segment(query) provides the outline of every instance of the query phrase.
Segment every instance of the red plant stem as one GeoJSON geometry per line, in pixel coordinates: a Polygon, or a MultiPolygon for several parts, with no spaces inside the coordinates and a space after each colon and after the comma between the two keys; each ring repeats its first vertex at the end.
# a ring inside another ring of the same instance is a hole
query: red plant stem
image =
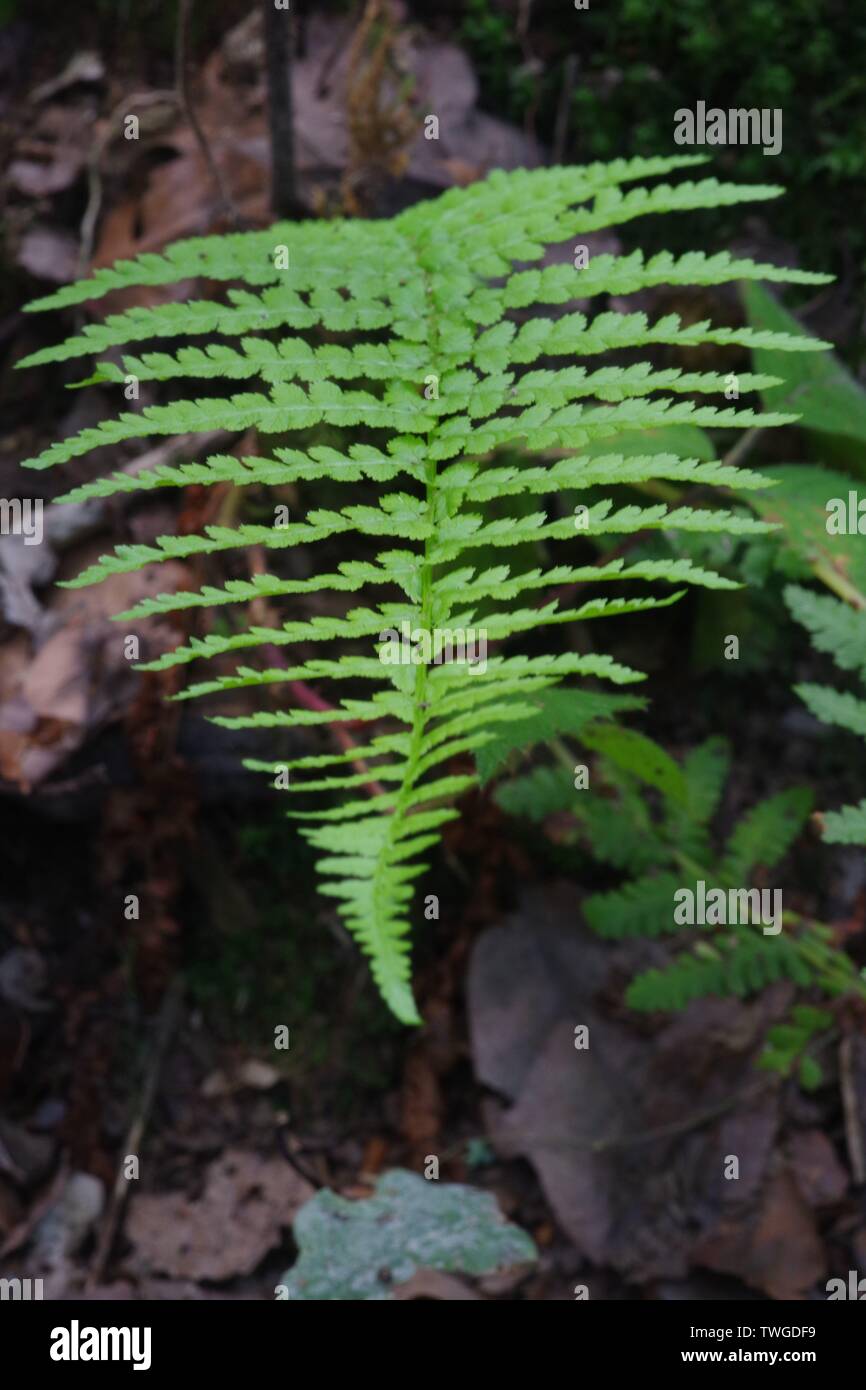
{"type": "MultiPolygon", "coordinates": [[[[330,711],[336,708],[303,681],[291,681],[287,685],[293,696],[302,707],[319,712],[330,711]]],[[[347,752],[358,746],[346,726],[358,727],[360,720],[334,721],[331,728],[334,738],[343,750],[347,752]]],[[[272,644],[266,644],[264,648],[268,660],[278,667],[286,668],[287,664],[278,648],[272,644]]],[[[385,795],[385,787],[373,778],[371,773],[371,780],[363,785],[370,796],[385,795]]],[[[365,774],[370,771],[362,759],[352,759],[350,764],[360,773],[365,774]]]]}

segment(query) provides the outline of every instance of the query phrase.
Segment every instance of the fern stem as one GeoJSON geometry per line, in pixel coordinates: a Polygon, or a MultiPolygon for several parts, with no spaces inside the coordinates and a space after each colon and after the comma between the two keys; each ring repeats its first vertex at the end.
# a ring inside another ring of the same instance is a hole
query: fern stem
{"type": "Polygon", "coordinates": [[[857,610],[866,610],[866,596],[848,579],[827,561],[819,560],[813,560],[812,567],[815,576],[831,590],[857,610]]]}
{"type": "MultiPolygon", "coordinates": [[[[373,892],[378,920],[387,921],[388,874],[397,829],[401,826],[408,801],[415,787],[428,719],[428,669],[425,661],[416,665],[413,698],[412,723],[403,776],[374,875],[373,892]]],[[[433,624],[433,566],[430,556],[431,547],[437,543],[434,526],[430,535],[423,543],[423,556],[420,569],[419,623],[422,631],[429,632],[433,624]]],[[[425,518],[434,522],[437,485],[437,461],[428,455],[425,464],[425,518]]],[[[401,1010],[395,1009],[407,1023],[422,1023],[410,991],[407,987],[401,1010]]],[[[428,345],[433,359],[437,326],[431,304],[431,329],[428,345]]],[[[430,301],[434,298],[429,278],[421,265],[430,301]]],[[[394,943],[382,942],[381,950],[384,957],[394,943]]]]}
{"type": "Polygon", "coordinates": [[[758,424],[746,431],[737,441],[723,458],[723,463],[728,466],[740,466],[759,439],[763,431],[764,426],[758,424]]]}

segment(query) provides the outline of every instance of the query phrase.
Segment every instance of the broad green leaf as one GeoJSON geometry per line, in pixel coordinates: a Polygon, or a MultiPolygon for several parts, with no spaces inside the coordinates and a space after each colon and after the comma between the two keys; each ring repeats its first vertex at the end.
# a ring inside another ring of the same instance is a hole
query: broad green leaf
{"type": "MultiPolygon", "coordinates": [[[[770,348],[757,347],[752,350],[755,370],[783,378],[784,385],[767,389],[762,393],[768,410],[794,410],[800,414],[802,428],[827,434],[845,436],[866,444],[866,391],[832,353],[810,356],[780,353],[770,348]]],[[[758,283],[744,283],[742,292],[749,323],[755,328],[794,335],[805,333],[796,319],[771,293],[758,283]]]]}

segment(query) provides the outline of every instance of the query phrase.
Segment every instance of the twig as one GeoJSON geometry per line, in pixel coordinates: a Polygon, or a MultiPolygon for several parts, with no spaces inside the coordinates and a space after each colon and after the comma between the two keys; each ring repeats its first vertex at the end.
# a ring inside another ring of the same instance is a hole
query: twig
{"type": "Polygon", "coordinates": [[[814,575],[831,590],[857,610],[866,610],[866,596],[843,574],[839,571],[828,561],[813,559],[811,565],[814,575]]]}
{"type": "Polygon", "coordinates": [[[221,172],[214,159],[206,137],[193,106],[189,92],[187,66],[187,44],[193,0],[179,0],[177,19],[175,61],[175,85],[178,105],[188,121],[216,186],[225,212],[238,227],[242,225],[241,216],[231,197],[221,172]]]}
{"type": "Polygon", "coordinates": [[[292,20],[290,12],[277,10],[272,0],[261,0],[264,33],[271,149],[271,207],[276,217],[291,219],[303,215],[296,188],[291,68],[292,60],[292,20]]]}
{"type": "Polygon", "coordinates": [[[846,1142],[853,1174],[857,1185],[866,1182],[866,1157],[864,1153],[863,1127],[853,1074],[853,1053],[854,1039],[847,1035],[841,1042],[839,1055],[840,1075],[840,1087],[842,1096],[846,1142]]]}
{"type": "MultiPolygon", "coordinates": [[[[277,1131],[276,1135],[278,1147],[282,1156],[298,1175],[311,1186],[318,1190],[322,1190],[328,1186],[298,1161],[298,1153],[293,1152],[289,1146],[287,1136],[287,1129],[281,1127],[277,1131]]],[[[298,1152],[303,1155],[322,1151],[318,1149],[301,1148],[298,1152]]]]}
{"type": "Polygon", "coordinates": [[[764,427],[759,424],[752,427],[743,434],[732,448],[724,456],[722,461],[725,466],[739,466],[751,451],[763,432],[764,427]]]}
{"type": "Polygon", "coordinates": [[[717,1119],[731,1110],[761,1096],[764,1092],[779,1086],[781,1078],[776,1075],[770,1075],[755,1084],[731,1096],[715,1105],[673,1122],[635,1133],[599,1138],[586,1143],[573,1142],[567,1139],[556,1139],[546,1140],[545,1136],[522,1130],[508,1131],[509,1144],[514,1141],[554,1151],[561,1150],[594,1154],[632,1147],[679,1135],[700,1127],[717,1119]]]}
{"type": "Polygon", "coordinates": [[[720,1117],[735,1108],[761,1096],[765,1091],[777,1088],[780,1083],[779,1075],[770,1075],[752,1087],[738,1093],[717,1104],[683,1119],[630,1135],[597,1140],[589,1147],[595,1153],[635,1146],[678,1135],[700,1127],[720,1117]]]}
{"type": "Polygon", "coordinates": [[[142,1090],[138,1108],[125,1137],[123,1154],[108,1204],[86,1282],[87,1289],[100,1282],[115,1239],[129,1190],[129,1181],[124,1174],[123,1167],[126,1156],[138,1153],[149,1120],[166,1051],[179,1017],[183,986],[181,977],[175,977],[165,993],[160,1011],[154,1048],[142,1090]]]}
{"type": "Polygon", "coordinates": [[[532,6],[532,0],[519,0],[518,14],[516,28],[516,32],[521,44],[525,44],[530,23],[532,6]]]}
{"type": "Polygon", "coordinates": [[[563,66],[563,73],[555,122],[551,161],[553,166],[559,165],[563,160],[570,116],[571,101],[578,65],[577,56],[573,53],[566,56],[563,66]]]}
{"type": "Polygon", "coordinates": [[[106,150],[114,134],[118,117],[133,107],[141,108],[167,102],[176,103],[177,95],[175,91],[160,90],[156,91],[135,93],[125,97],[112,109],[102,132],[93,144],[88,161],[88,199],[80,226],[80,245],[78,263],[79,278],[85,274],[91,259],[96,226],[102,202],[102,189],[101,166],[106,150]]]}

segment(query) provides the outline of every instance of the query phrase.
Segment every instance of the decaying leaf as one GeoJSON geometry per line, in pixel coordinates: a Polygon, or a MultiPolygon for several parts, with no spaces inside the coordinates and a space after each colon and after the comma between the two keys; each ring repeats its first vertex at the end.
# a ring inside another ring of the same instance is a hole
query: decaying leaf
{"type": "Polygon", "coordinates": [[[269,1250],[282,1240],[282,1228],[290,1224],[298,1210],[314,1191],[283,1158],[264,1158],[242,1150],[227,1150],[208,1167],[203,1196],[192,1203],[183,1192],[133,1197],[125,1232],[135,1247],[134,1262],[140,1269],[181,1279],[221,1281],[253,1271],[269,1250]]]}

